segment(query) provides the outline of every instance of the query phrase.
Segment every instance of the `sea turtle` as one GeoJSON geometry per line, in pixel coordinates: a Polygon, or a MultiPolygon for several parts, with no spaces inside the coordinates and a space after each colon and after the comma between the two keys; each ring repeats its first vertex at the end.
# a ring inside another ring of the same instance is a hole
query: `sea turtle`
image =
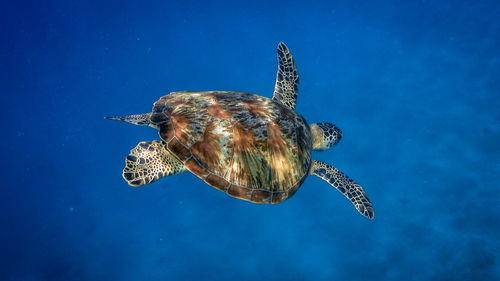
{"type": "Polygon", "coordinates": [[[316,175],[329,183],[349,199],[363,216],[371,219],[374,215],[372,205],[362,187],[333,166],[311,158],[311,150],[326,150],[338,143],[342,136],[341,130],[333,124],[324,122],[308,124],[302,116],[295,112],[299,79],[294,59],[285,44],[280,42],[277,49],[278,59],[278,68],[274,92],[272,99],[254,94],[230,91],[182,92],[172,92],[155,102],[151,113],[118,117],[105,117],[109,119],[119,120],[138,125],[146,125],[159,130],[160,141],[140,142],[126,158],[122,177],[132,186],[140,186],[151,183],[163,177],[189,171],[203,180],[209,185],[231,196],[256,203],[279,203],[291,197],[301,185],[309,174],[316,175]]]}

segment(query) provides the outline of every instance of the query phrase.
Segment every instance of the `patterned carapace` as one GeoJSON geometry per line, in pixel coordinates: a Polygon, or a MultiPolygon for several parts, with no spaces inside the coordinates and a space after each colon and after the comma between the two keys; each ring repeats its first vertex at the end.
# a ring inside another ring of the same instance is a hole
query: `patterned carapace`
{"type": "Polygon", "coordinates": [[[167,144],[167,148],[175,154],[184,164],[186,168],[209,184],[235,197],[256,202],[268,202],[277,203],[284,200],[294,193],[308,173],[311,159],[311,140],[309,128],[303,117],[268,98],[251,94],[236,92],[213,91],[211,92],[175,92],[160,98],[154,105],[151,119],[159,129],[160,136],[167,144]]]}

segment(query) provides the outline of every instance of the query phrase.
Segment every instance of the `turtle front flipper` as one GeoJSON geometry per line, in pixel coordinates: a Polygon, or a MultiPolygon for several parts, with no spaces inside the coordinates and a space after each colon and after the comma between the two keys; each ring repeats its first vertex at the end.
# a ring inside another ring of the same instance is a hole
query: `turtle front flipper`
{"type": "Polygon", "coordinates": [[[298,91],[299,78],[295,62],[289,50],[286,45],[282,42],[280,42],[277,49],[278,63],[278,67],[274,93],[272,99],[282,104],[294,112],[295,109],[298,91]]]}
{"type": "Polygon", "coordinates": [[[330,165],[317,160],[313,160],[311,166],[310,174],[316,175],[326,181],[338,190],[349,199],[358,211],[360,213],[371,220],[374,216],[374,211],[371,202],[361,186],[347,176],[336,168],[330,165]]]}
{"type": "Polygon", "coordinates": [[[161,141],[152,141],[148,142],[140,142],[135,148],[131,150],[125,161],[126,163],[122,176],[130,186],[139,186],[151,183],[163,177],[180,173],[185,171],[186,169],[183,163],[170,153],[165,147],[165,143],[161,141]]]}

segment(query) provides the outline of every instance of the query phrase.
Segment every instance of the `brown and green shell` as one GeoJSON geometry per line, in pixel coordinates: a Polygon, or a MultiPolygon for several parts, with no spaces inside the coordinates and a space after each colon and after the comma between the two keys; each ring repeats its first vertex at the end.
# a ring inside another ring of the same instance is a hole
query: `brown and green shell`
{"type": "Polygon", "coordinates": [[[300,186],[309,172],[311,161],[311,140],[310,129],[303,117],[277,102],[262,96],[238,92],[212,91],[210,92],[174,92],[159,99],[154,105],[151,120],[159,129],[160,136],[167,144],[167,149],[180,159],[187,169],[210,185],[234,197],[258,203],[278,203],[292,196],[300,186]]]}

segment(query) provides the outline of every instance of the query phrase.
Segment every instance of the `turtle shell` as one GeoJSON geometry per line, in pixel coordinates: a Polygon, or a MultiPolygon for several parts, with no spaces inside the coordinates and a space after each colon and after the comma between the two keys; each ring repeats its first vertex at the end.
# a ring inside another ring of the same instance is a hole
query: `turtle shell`
{"type": "Polygon", "coordinates": [[[167,144],[167,149],[179,158],[185,165],[187,169],[210,185],[234,197],[258,203],[279,203],[293,195],[302,183],[308,174],[311,161],[311,136],[309,127],[303,117],[269,98],[246,93],[234,92],[212,91],[210,92],[174,92],[159,99],[154,105],[151,120],[158,126],[160,136],[167,144]]]}

